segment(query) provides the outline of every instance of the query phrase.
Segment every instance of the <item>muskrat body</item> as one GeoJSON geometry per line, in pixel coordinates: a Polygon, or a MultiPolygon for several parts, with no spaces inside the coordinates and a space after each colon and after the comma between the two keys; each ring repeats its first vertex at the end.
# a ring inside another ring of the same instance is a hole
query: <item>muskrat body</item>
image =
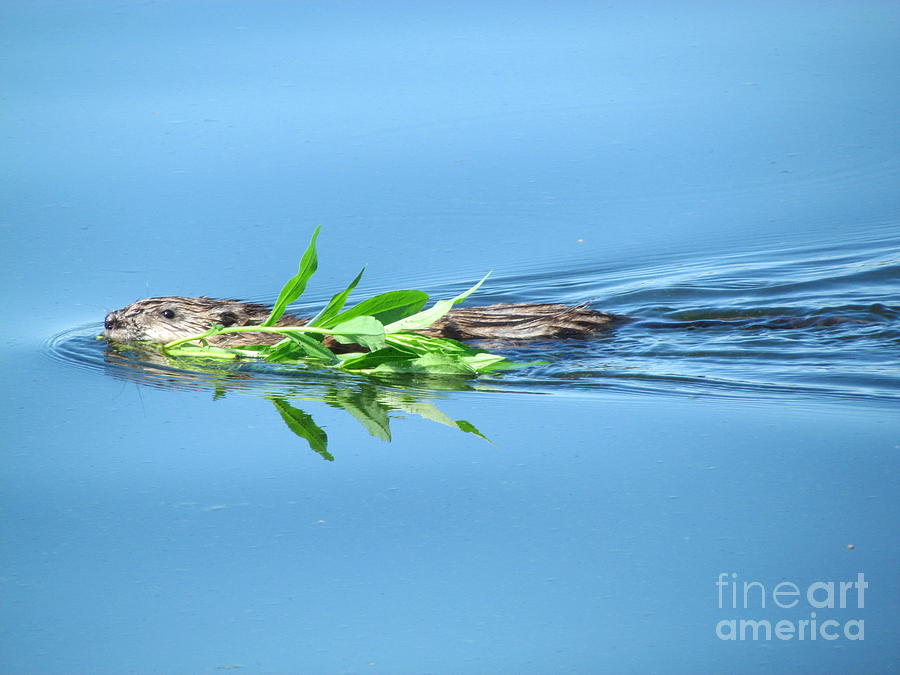
{"type": "MultiPolygon", "coordinates": [[[[516,303],[454,309],[427,329],[415,331],[424,335],[465,340],[482,339],[527,340],[573,338],[588,338],[616,323],[621,317],[593,310],[583,305],[516,303]]],[[[146,341],[161,344],[203,333],[214,324],[226,326],[257,326],[269,316],[270,308],[263,305],[227,299],[170,296],[143,299],[106,315],[103,334],[109,339],[118,342],[146,341]]],[[[219,346],[232,346],[252,344],[273,344],[283,339],[282,334],[243,332],[218,335],[208,338],[208,343],[219,346]]],[[[280,326],[304,325],[309,319],[286,314],[276,323],[280,326]]]]}

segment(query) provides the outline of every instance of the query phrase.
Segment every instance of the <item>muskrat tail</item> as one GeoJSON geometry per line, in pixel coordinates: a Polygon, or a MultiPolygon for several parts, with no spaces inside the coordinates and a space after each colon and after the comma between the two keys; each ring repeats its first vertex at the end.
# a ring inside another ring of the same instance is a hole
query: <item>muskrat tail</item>
{"type": "Polygon", "coordinates": [[[485,338],[524,340],[572,338],[585,339],[593,336],[600,331],[610,328],[619,317],[590,309],[586,304],[578,305],[527,303],[499,304],[479,307],[454,309],[428,329],[419,332],[432,336],[448,337],[461,340],[485,338]]]}

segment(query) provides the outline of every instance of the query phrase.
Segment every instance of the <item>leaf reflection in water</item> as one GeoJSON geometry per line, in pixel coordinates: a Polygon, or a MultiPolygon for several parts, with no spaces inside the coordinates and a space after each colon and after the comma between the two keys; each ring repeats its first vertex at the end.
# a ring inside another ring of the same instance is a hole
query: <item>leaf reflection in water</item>
{"type": "Polygon", "coordinates": [[[297,406],[299,401],[323,402],[331,407],[343,410],[360,423],[371,436],[387,442],[391,441],[391,413],[410,414],[489,440],[475,425],[465,420],[455,420],[444,412],[431,400],[445,390],[474,389],[465,379],[453,377],[435,378],[390,377],[377,379],[371,376],[355,378],[309,368],[280,366],[269,364],[224,363],[215,359],[173,358],[164,356],[154,349],[108,343],[106,355],[107,373],[115,377],[158,388],[175,389],[210,389],[214,401],[223,398],[231,391],[258,394],[271,402],[290,431],[306,442],[310,449],[327,461],[333,461],[327,434],[310,413],[297,406]]]}

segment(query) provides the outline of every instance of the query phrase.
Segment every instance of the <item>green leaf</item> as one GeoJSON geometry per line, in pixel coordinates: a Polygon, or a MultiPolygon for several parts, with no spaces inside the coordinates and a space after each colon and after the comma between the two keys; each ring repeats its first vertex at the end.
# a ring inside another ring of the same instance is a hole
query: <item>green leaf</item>
{"type": "Polygon", "coordinates": [[[307,282],[315,272],[317,268],[316,240],[321,228],[317,227],[312,236],[309,244],[301,259],[298,274],[287,282],[282,289],[268,318],[259,325],[264,326],[273,326],[284,313],[288,305],[297,300],[305,290],[307,282]]]}
{"type": "Polygon", "coordinates": [[[386,390],[378,397],[382,403],[392,408],[401,410],[462,431],[476,435],[489,442],[491,441],[479,431],[474,425],[464,420],[454,420],[430,401],[422,400],[410,395],[392,391],[386,390]]]}
{"type": "Polygon", "coordinates": [[[472,377],[478,373],[457,358],[437,353],[430,353],[411,360],[384,363],[375,368],[373,372],[380,373],[419,373],[431,375],[472,377]]]}
{"type": "Polygon", "coordinates": [[[456,427],[456,421],[442,411],[433,403],[429,401],[416,398],[407,394],[401,394],[393,392],[385,392],[382,396],[382,400],[395,409],[401,410],[407,413],[414,414],[429,420],[451,427],[456,427]]]}
{"type": "Polygon", "coordinates": [[[312,450],[328,461],[333,461],[334,457],[327,451],[327,435],[324,430],[315,423],[310,415],[292,406],[283,399],[275,397],[268,399],[273,403],[290,430],[298,436],[306,440],[312,450]]]}
{"type": "Polygon", "coordinates": [[[481,374],[501,370],[512,370],[541,365],[548,365],[547,361],[518,362],[512,361],[504,357],[487,353],[474,357],[465,357],[464,360],[481,374]]]}
{"type": "Polygon", "coordinates": [[[428,295],[422,291],[414,290],[399,290],[381,294],[363,301],[348,310],[320,324],[324,327],[330,327],[359,316],[373,316],[384,324],[391,323],[416,313],[428,302],[428,295]]]}
{"type": "Polygon", "coordinates": [[[469,376],[501,369],[521,367],[502,356],[481,350],[448,338],[435,338],[409,333],[396,333],[385,336],[387,347],[364,354],[340,355],[341,367],[347,370],[374,370],[378,372],[464,375],[469,376]]]}
{"type": "Polygon", "coordinates": [[[238,348],[225,348],[212,346],[186,345],[169,349],[159,346],[158,349],[165,355],[170,357],[203,358],[210,358],[226,360],[235,360],[243,358],[259,358],[265,354],[260,350],[267,348],[263,347],[257,348],[253,346],[249,346],[238,348]]]}
{"type": "Polygon", "coordinates": [[[390,333],[407,330],[421,330],[429,327],[449,312],[453,305],[462,301],[477,290],[490,276],[490,272],[476,284],[462,293],[450,299],[438,301],[428,309],[393,322],[385,326],[386,332],[390,333]]]}
{"type": "Polygon", "coordinates": [[[385,346],[384,325],[377,319],[371,316],[358,316],[333,327],[329,331],[339,343],[346,344],[358,344],[372,351],[377,350],[385,346]]]}
{"type": "Polygon", "coordinates": [[[386,342],[391,346],[410,353],[422,355],[429,353],[437,353],[467,355],[472,355],[485,352],[484,351],[453,339],[449,338],[431,337],[413,333],[393,333],[386,335],[386,342]]]}
{"type": "Polygon", "coordinates": [[[345,290],[339,293],[334,295],[326,307],[321,310],[318,314],[309,321],[307,325],[312,326],[318,326],[325,325],[327,321],[337,315],[343,307],[349,295],[359,282],[365,270],[365,266],[345,290]]]}
{"type": "Polygon", "coordinates": [[[381,349],[361,354],[338,355],[342,358],[341,367],[347,370],[364,370],[373,369],[384,363],[391,363],[401,361],[409,361],[417,356],[401,352],[391,348],[381,349]]]}
{"type": "Polygon", "coordinates": [[[287,339],[283,340],[270,348],[264,360],[270,362],[288,362],[304,358],[320,360],[328,364],[333,364],[337,362],[337,358],[335,354],[316,339],[304,334],[295,332],[286,334],[287,339]]]}
{"type": "Polygon", "coordinates": [[[344,389],[335,389],[325,396],[324,401],[329,405],[343,409],[349,413],[362,424],[365,429],[373,436],[387,442],[391,442],[389,408],[377,400],[378,388],[368,386],[356,391],[344,389]]]}
{"type": "Polygon", "coordinates": [[[465,420],[456,420],[456,424],[457,428],[464,432],[471,433],[481,438],[490,442],[490,440],[483,434],[472,424],[465,420]]]}
{"type": "Polygon", "coordinates": [[[487,372],[503,367],[503,362],[510,363],[505,357],[486,352],[476,354],[463,356],[459,357],[467,366],[480,373],[487,372]]]}

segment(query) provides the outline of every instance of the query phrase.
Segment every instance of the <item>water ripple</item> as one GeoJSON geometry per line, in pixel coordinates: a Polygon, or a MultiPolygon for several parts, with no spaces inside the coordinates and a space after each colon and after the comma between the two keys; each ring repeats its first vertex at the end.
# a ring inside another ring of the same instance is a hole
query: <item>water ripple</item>
{"type": "MultiPolygon", "coordinates": [[[[399,390],[424,392],[457,389],[593,395],[604,392],[644,395],[708,396],[760,400],[823,400],[896,401],[900,390],[900,262],[900,238],[883,234],[880,238],[860,237],[854,245],[819,244],[745,251],[712,258],[655,257],[623,267],[575,265],[567,269],[527,270],[498,277],[481,297],[482,302],[579,301],[594,297],[596,307],[633,318],[621,328],[588,341],[483,345],[521,361],[542,361],[547,363],[470,382],[395,381],[382,383],[399,390]]],[[[94,324],[67,330],[46,342],[47,355],[74,366],[156,387],[185,389],[226,387],[262,396],[289,390],[310,397],[323,396],[341,386],[360,386],[366,379],[325,371],[267,364],[173,363],[155,354],[111,348],[96,336],[101,326],[94,324]]],[[[454,288],[450,283],[427,289],[441,295],[454,288]]]]}

